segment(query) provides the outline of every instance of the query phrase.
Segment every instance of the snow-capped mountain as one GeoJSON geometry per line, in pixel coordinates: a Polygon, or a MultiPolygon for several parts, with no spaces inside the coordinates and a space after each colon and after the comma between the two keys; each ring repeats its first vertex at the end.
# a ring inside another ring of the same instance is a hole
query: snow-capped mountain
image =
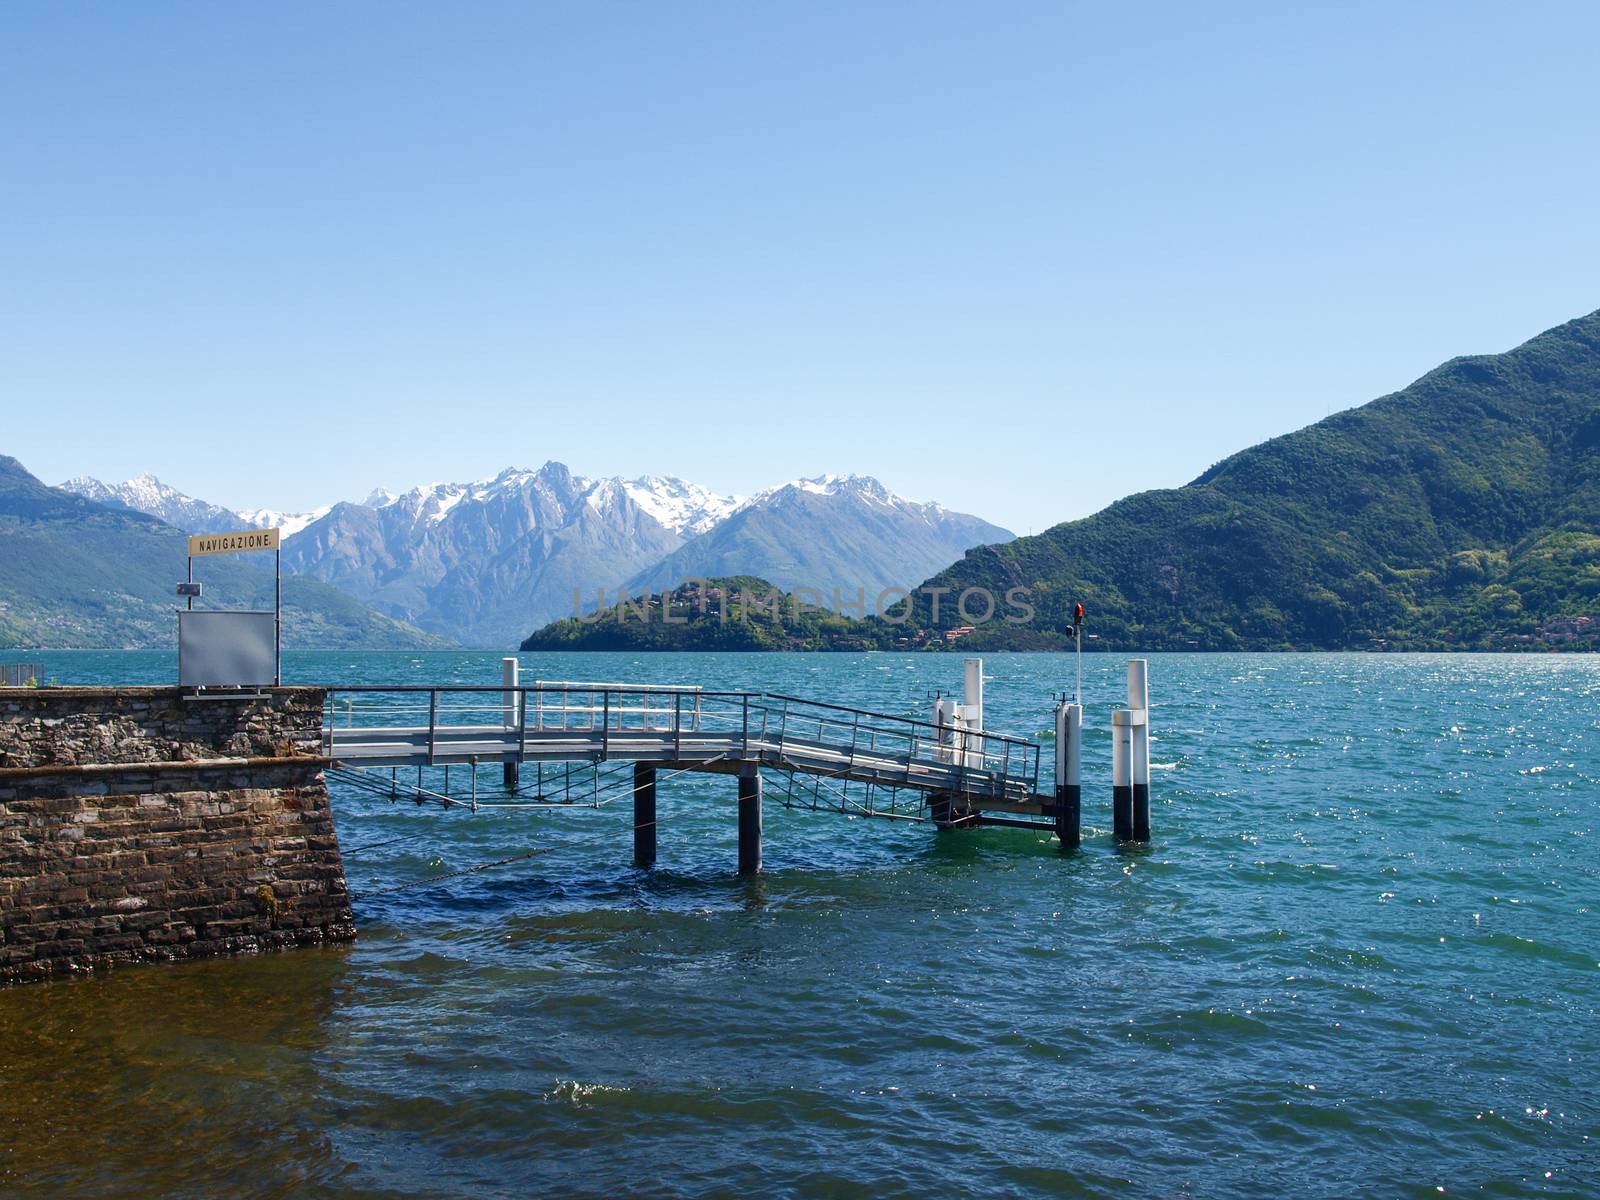
{"type": "Polygon", "coordinates": [[[509,468],[491,479],[467,483],[430,483],[397,495],[379,488],[363,504],[339,503],[284,545],[286,566],[339,587],[380,609],[473,645],[513,645],[532,628],[573,611],[575,593],[591,598],[597,589],[614,590],[624,579],[675,550],[688,537],[713,526],[740,502],[678,478],[595,479],[574,475],[561,463],[549,462],[539,469],[509,468]]]}
{"type": "Polygon", "coordinates": [[[660,590],[688,579],[745,574],[759,575],[785,589],[814,588],[830,603],[834,589],[851,602],[864,590],[870,610],[879,593],[891,588],[910,588],[957,559],[973,546],[1010,541],[1014,535],[977,517],[954,512],[936,503],[914,501],[895,494],[874,478],[857,475],[826,475],[793,480],[759,492],[736,507],[728,516],[629,581],[631,588],[660,590]]]}
{"type": "Polygon", "coordinates": [[[743,501],[739,496],[721,496],[699,485],[671,476],[646,476],[621,484],[635,503],[664,526],[685,537],[689,537],[704,533],[731,514],[743,501]]]}
{"type": "MultiPolygon", "coordinates": [[[[586,503],[602,514],[612,511],[624,497],[653,518],[659,525],[683,536],[693,536],[711,528],[743,502],[741,497],[720,495],[700,485],[676,477],[646,476],[631,480],[619,478],[593,479],[572,475],[573,484],[586,503]]],[[[559,489],[551,483],[550,468],[561,465],[549,462],[542,469],[508,468],[493,478],[469,483],[430,483],[399,495],[384,488],[375,489],[363,503],[374,510],[396,506],[415,520],[439,523],[461,501],[481,503],[529,486],[549,500],[557,499],[559,489]]]]}
{"type": "Polygon", "coordinates": [[[164,483],[151,473],[145,473],[119,484],[108,485],[90,476],[78,476],[59,484],[61,489],[110,506],[146,513],[189,533],[211,533],[247,528],[279,528],[286,539],[328,511],[331,505],[308,513],[288,513],[270,509],[232,510],[191,497],[164,483]]]}
{"type": "Polygon", "coordinates": [[[241,516],[228,509],[193,498],[164,483],[151,473],[145,473],[119,484],[109,485],[89,476],[78,476],[61,483],[60,488],[105,505],[146,513],[190,533],[220,532],[241,527],[241,516]]]}
{"type": "Polygon", "coordinates": [[[891,492],[875,478],[853,474],[848,475],[827,474],[811,478],[797,478],[761,491],[747,501],[747,505],[763,504],[786,491],[823,496],[833,496],[842,493],[850,493],[867,502],[882,504],[916,504],[891,492]]]}

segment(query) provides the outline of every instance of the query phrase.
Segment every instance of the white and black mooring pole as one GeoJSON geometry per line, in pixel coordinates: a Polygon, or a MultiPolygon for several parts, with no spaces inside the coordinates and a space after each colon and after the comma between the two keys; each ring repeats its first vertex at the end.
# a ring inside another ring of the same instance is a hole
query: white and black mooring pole
{"type": "Polygon", "coordinates": [[[1149,755],[1148,741],[1149,721],[1148,660],[1130,660],[1128,664],[1128,708],[1113,711],[1113,826],[1115,839],[1125,842],[1150,841],[1149,755]]]}
{"type": "Polygon", "coordinates": [[[1056,790],[1054,823],[1060,846],[1063,850],[1076,848],[1080,845],[1082,704],[1063,701],[1056,707],[1056,790]]]}
{"type": "MultiPolygon", "coordinates": [[[[507,730],[518,729],[519,661],[516,657],[508,656],[502,658],[502,723],[507,730]]],[[[520,772],[519,761],[507,760],[503,765],[503,785],[508,790],[515,791],[520,784],[520,772]]]]}

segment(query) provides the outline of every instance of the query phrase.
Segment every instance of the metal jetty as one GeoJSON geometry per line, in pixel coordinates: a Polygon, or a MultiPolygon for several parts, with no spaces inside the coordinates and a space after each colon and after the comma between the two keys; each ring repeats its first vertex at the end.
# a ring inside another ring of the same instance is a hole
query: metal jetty
{"type": "Polygon", "coordinates": [[[982,661],[969,659],[967,701],[939,700],[930,721],[771,693],[574,681],[519,683],[514,659],[507,659],[501,685],[364,685],[327,688],[323,747],[334,777],[378,795],[475,809],[594,807],[632,799],[636,863],[655,862],[657,773],[709,772],[738,777],[740,871],[760,870],[763,775],[774,781],[773,794],[784,806],[931,823],[942,828],[1003,825],[1055,833],[1065,847],[1078,845],[1081,705],[1058,704],[1055,782],[1048,792],[1040,792],[1040,744],[982,728],[982,661]],[[500,787],[481,787],[479,767],[501,764],[500,787]]]}

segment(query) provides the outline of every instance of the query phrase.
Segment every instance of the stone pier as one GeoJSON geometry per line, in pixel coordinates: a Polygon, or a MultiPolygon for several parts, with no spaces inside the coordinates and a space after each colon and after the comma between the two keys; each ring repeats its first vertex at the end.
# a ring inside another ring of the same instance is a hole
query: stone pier
{"type": "Polygon", "coordinates": [[[274,688],[255,700],[187,698],[174,688],[0,688],[0,983],[27,980],[126,963],[175,960],[353,939],[355,931],[320,755],[323,691],[312,688],[274,688]]]}

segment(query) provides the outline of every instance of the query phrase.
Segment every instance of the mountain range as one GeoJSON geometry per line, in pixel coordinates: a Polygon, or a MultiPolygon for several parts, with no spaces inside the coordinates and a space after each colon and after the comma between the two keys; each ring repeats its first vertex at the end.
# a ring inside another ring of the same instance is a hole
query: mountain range
{"type": "Polygon", "coordinates": [[[561,463],[548,462],[537,470],[510,468],[491,479],[470,483],[434,483],[399,494],[379,489],[360,502],[340,502],[309,513],[288,514],[267,510],[233,511],[185,495],[147,474],[113,486],[85,476],[66,481],[63,488],[107,505],[148,513],[194,533],[268,524],[282,529],[285,570],[322,581],[381,613],[465,645],[509,646],[546,621],[612,603],[618,590],[660,589],[697,576],[760,573],[782,588],[808,587],[829,598],[836,588],[848,600],[864,593],[869,604],[885,589],[906,587],[980,542],[1008,540],[1012,534],[981,519],[897,496],[871,477],[830,475],[785,483],[748,498],[725,496],[672,476],[594,479],[576,475],[561,463]]]}
{"type": "MultiPolygon", "coordinates": [[[[923,587],[1028,589],[1038,614],[1029,626],[985,625],[963,646],[1059,646],[1072,604],[1083,602],[1099,646],[1110,649],[1488,649],[1555,646],[1600,648],[1600,316],[1599,311],[1555,328],[1506,353],[1452,359],[1402,390],[1235,454],[1180,488],[1134,494],[1097,514],[1001,545],[981,546],[929,580],[923,587]]],[[[932,620],[925,593],[916,612],[918,623],[932,620]]]]}
{"type": "MultiPolygon", "coordinates": [[[[69,648],[84,647],[171,647],[175,644],[174,583],[184,578],[186,546],[180,531],[159,518],[44,485],[13,458],[0,455],[0,630],[0,646],[69,648]]],[[[418,648],[445,645],[444,640],[383,615],[316,579],[285,577],[283,590],[285,645],[292,647],[418,648]]],[[[235,608],[271,608],[274,587],[271,560],[262,554],[208,557],[199,573],[208,603],[235,608]]]]}

